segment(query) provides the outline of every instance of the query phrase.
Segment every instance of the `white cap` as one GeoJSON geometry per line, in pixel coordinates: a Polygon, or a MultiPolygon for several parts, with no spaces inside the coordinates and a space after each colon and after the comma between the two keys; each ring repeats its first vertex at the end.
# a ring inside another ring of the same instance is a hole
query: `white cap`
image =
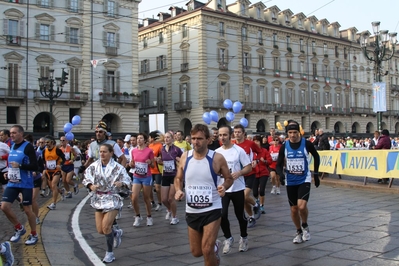
{"type": "Polygon", "coordinates": [[[129,142],[131,137],[131,135],[129,134],[127,134],[124,139],[124,142],[129,142]]]}

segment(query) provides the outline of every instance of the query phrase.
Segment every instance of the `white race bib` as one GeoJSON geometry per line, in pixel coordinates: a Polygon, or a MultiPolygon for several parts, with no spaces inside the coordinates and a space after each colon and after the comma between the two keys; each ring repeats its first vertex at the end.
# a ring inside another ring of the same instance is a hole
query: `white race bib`
{"type": "Polygon", "coordinates": [[[138,175],[144,176],[147,175],[148,165],[147,163],[137,162],[135,162],[135,173],[138,175]]]}
{"type": "Polygon", "coordinates": [[[48,160],[50,161],[46,161],[46,165],[47,169],[52,170],[56,169],[56,160],[48,160]]]}
{"type": "Polygon", "coordinates": [[[12,182],[16,183],[21,181],[20,169],[18,168],[8,168],[8,175],[7,175],[10,182],[12,182]]]}
{"type": "Polygon", "coordinates": [[[186,188],[186,192],[187,204],[188,206],[193,208],[200,209],[206,208],[212,206],[212,187],[210,186],[204,186],[200,185],[198,186],[187,186],[186,188]]]}
{"type": "Polygon", "coordinates": [[[167,161],[163,161],[163,171],[166,172],[171,173],[175,171],[175,164],[174,160],[171,160],[167,161]]]}
{"type": "Polygon", "coordinates": [[[65,152],[64,154],[65,158],[65,160],[70,160],[70,153],[69,152],[65,152]]]}
{"type": "Polygon", "coordinates": [[[296,158],[294,159],[287,159],[287,170],[292,174],[302,175],[303,174],[305,170],[304,159],[302,158],[296,158]]]}
{"type": "Polygon", "coordinates": [[[272,160],[273,161],[277,161],[279,153],[270,153],[272,160]]]}

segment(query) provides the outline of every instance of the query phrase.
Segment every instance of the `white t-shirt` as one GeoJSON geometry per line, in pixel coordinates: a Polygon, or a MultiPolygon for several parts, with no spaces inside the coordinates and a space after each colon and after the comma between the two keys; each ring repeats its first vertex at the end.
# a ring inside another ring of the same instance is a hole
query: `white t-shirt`
{"type": "MultiPolygon", "coordinates": [[[[228,149],[224,149],[223,146],[214,150],[218,153],[222,154],[226,160],[231,173],[237,172],[244,168],[246,166],[250,164],[251,164],[251,162],[249,158],[244,149],[235,144],[234,143],[232,147],[228,149]]],[[[245,188],[245,183],[244,176],[240,176],[238,179],[234,180],[233,185],[225,192],[234,192],[242,190],[246,189],[245,188]]],[[[224,181],[221,177],[221,184],[224,181]]]]}
{"type": "MultiPolygon", "coordinates": [[[[8,145],[2,142],[0,142],[0,157],[10,153],[10,149],[8,145]]],[[[0,158],[0,170],[3,169],[1,172],[6,172],[7,170],[7,160],[1,160],[0,158]]]]}

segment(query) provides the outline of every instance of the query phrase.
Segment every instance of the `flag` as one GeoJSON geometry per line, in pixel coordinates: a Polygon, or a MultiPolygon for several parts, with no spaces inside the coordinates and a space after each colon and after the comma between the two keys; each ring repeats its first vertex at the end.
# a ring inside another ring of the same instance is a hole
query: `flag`
{"type": "Polygon", "coordinates": [[[382,82],[375,82],[377,83],[373,83],[373,112],[377,113],[378,112],[383,112],[387,111],[386,104],[386,83],[382,82]]]}
{"type": "Polygon", "coordinates": [[[97,68],[95,67],[99,64],[102,64],[107,62],[107,59],[95,59],[90,61],[94,68],[97,68]]]}

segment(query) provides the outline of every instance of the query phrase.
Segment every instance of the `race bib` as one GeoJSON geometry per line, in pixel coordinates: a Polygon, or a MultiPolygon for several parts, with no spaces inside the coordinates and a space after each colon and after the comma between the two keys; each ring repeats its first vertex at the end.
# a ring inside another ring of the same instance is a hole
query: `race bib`
{"type": "Polygon", "coordinates": [[[200,185],[198,186],[187,186],[186,188],[186,192],[187,204],[188,206],[193,208],[200,209],[206,208],[212,206],[212,187],[210,186],[204,186],[200,185]]]}
{"type": "Polygon", "coordinates": [[[171,173],[175,171],[175,164],[174,160],[171,160],[167,161],[163,161],[163,171],[166,172],[171,173]]]}
{"type": "Polygon", "coordinates": [[[292,174],[302,175],[304,173],[305,167],[304,163],[304,159],[300,158],[296,158],[294,159],[288,159],[287,162],[287,170],[292,174]]]}
{"type": "Polygon", "coordinates": [[[71,153],[68,152],[64,153],[64,155],[66,160],[70,160],[70,154],[71,153]]]}
{"type": "Polygon", "coordinates": [[[16,183],[21,181],[20,169],[18,168],[9,168],[8,171],[8,178],[10,182],[12,182],[16,183]]]}
{"type": "Polygon", "coordinates": [[[271,153],[270,156],[271,154],[272,161],[277,161],[278,157],[279,154],[277,153],[271,153]]]}
{"type": "Polygon", "coordinates": [[[46,165],[47,169],[52,170],[56,169],[56,160],[48,160],[50,161],[46,161],[46,165]]]}
{"type": "Polygon", "coordinates": [[[139,175],[145,176],[147,173],[148,168],[148,164],[146,163],[139,162],[135,162],[135,172],[138,176],[139,175]]]}

